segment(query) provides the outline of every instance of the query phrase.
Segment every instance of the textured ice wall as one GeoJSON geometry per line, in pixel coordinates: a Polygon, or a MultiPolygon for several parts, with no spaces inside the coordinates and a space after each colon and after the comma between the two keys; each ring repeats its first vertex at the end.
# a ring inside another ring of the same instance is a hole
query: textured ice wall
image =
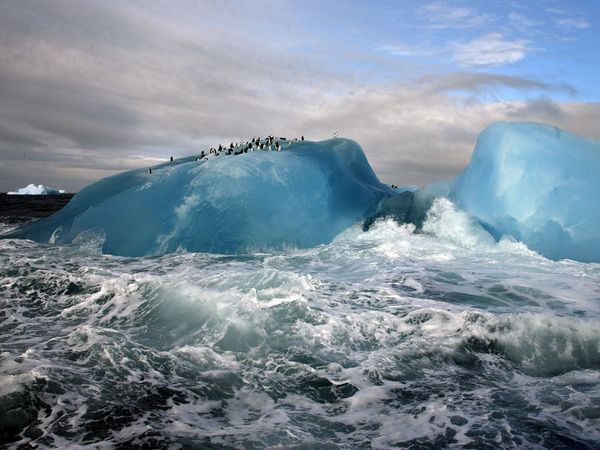
{"type": "Polygon", "coordinates": [[[282,152],[260,151],[228,156],[223,154],[205,161],[191,157],[154,167],[150,175],[146,169],[134,170],[103,179],[81,190],[63,210],[53,216],[11,233],[11,237],[27,238],[42,242],[67,243],[96,236],[104,237],[103,252],[123,256],[157,255],[180,250],[232,253],[280,248],[284,246],[310,247],[331,241],[335,235],[361,219],[384,198],[393,194],[392,190],[378,180],[359,145],[347,139],[333,139],[317,143],[304,141],[284,145],[282,152]]]}
{"type": "Polygon", "coordinates": [[[600,262],[600,142],[587,139],[546,125],[527,123],[510,123],[503,122],[493,124],[480,134],[471,161],[463,173],[454,180],[449,196],[464,210],[481,221],[495,236],[510,235],[523,242],[529,247],[552,259],[568,258],[588,262],[600,262]]]}

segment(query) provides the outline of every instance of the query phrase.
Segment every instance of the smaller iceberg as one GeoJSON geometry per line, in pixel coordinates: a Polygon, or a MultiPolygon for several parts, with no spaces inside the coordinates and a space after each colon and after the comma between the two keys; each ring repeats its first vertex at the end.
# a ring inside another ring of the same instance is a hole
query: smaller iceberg
{"type": "Polygon", "coordinates": [[[499,122],[488,127],[480,135],[468,167],[451,184],[449,198],[469,214],[477,219],[497,238],[503,235],[509,235],[524,243],[530,248],[552,259],[572,259],[585,262],[600,262],[600,142],[589,139],[543,124],[499,122]]]}
{"type": "Polygon", "coordinates": [[[54,188],[42,185],[29,184],[28,186],[6,193],[9,195],[58,195],[66,192],[63,190],[54,188]]]}

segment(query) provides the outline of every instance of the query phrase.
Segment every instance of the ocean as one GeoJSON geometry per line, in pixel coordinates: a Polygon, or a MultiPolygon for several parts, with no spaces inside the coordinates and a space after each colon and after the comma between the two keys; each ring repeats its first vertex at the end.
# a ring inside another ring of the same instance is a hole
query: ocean
{"type": "MultiPolygon", "coordinates": [[[[341,233],[331,243],[311,248],[235,255],[176,253],[158,257],[129,258],[102,254],[97,238],[58,247],[25,240],[0,240],[0,446],[7,448],[304,448],[518,448],[593,449],[600,443],[600,264],[548,260],[512,239],[497,242],[447,200],[436,203],[422,230],[383,219],[364,232],[359,224],[341,233]]],[[[0,212],[0,231],[7,231],[33,217],[33,212],[10,215],[7,210],[0,212]]],[[[39,209],[21,205],[25,211],[39,209]]]]}

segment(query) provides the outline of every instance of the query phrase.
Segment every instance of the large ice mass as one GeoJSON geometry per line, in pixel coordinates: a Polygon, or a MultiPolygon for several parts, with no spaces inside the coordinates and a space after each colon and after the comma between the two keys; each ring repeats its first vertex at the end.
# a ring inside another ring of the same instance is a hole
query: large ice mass
{"type": "Polygon", "coordinates": [[[358,144],[345,138],[316,142],[283,140],[281,151],[255,151],[184,158],[153,167],[150,174],[147,169],[130,171],[101,180],[80,191],[63,210],[53,216],[11,232],[8,237],[27,238],[42,242],[68,243],[101,238],[104,253],[128,256],[156,255],[178,251],[233,253],[260,251],[290,246],[309,247],[329,242],[340,232],[353,224],[362,223],[365,230],[384,217],[415,224],[420,230],[436,198],[448,198],[494,237],[511,236],[548,258],[600,262],[600,143],[542,124],[499,122],[481,132],[469,166],[453,180],[431,184],[420,189],[412,187],[393,189],[379,181],[358,144]]]}
{"type": "Polygon", "coordinates": [[[57,189],[47,186],[41,185],[29,184],[28,186],[6,193],[9,195],[57,195],[66,192],[61,189],[57,189]]]}
{"type": "Polygon", "coordinates": [[[600,262],[600,143],[550,126],[540,124],[499,122],[490,126],[481,133],[468,167],[451,184],[449,196],[458,206],[477,219],[497,238],[503,235],[509,235],[524,243],[530,248],[552,259],[572,259],[587,262],[600,262]]]}
{"type": "Polygon", "coordinates": [[[223,253],[235,253],[266,250],[288,246],[307,247],[329,242],[340,232],[363,218],[385,197],[393,195],[392,189],[379,181],[359,145],[352,141],[339,138],[321,142],[283,141],[281,151],[259,151],[228,155],[183,158],[148,169],[134,170],[103,179],[81,190],[68,205],[52,217],[33,223],[8,235],[42,242],[65,243],[98,237],[103,239],[102,252],[125,256],[157,255],[181,250],[223,253]]]}

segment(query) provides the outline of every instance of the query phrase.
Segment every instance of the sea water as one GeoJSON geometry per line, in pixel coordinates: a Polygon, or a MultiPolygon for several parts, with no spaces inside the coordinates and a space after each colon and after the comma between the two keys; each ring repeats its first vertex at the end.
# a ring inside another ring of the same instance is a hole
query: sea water
{"type": "Polygon", "coordinates": [[[284,248],[277,251],[231,255],[180,252],[154,257],[118,257],[100,253],[102,240],[91,233],[64,247],[13,239],[0,241],[0,445],[14,449],[22,446],[106,448],[244,448],[261,447],[324,448],[455,447],[482,448],[596,448],[600,438],[600,264],[549,260],[508,237],[497,242],[475,221],[446,199],[435,200],[420,231],[410,224],[401,225],[389,219],[377,220],[366,233],[358,224],[339,234],[332,242],[307,249],[284,248]]]}

